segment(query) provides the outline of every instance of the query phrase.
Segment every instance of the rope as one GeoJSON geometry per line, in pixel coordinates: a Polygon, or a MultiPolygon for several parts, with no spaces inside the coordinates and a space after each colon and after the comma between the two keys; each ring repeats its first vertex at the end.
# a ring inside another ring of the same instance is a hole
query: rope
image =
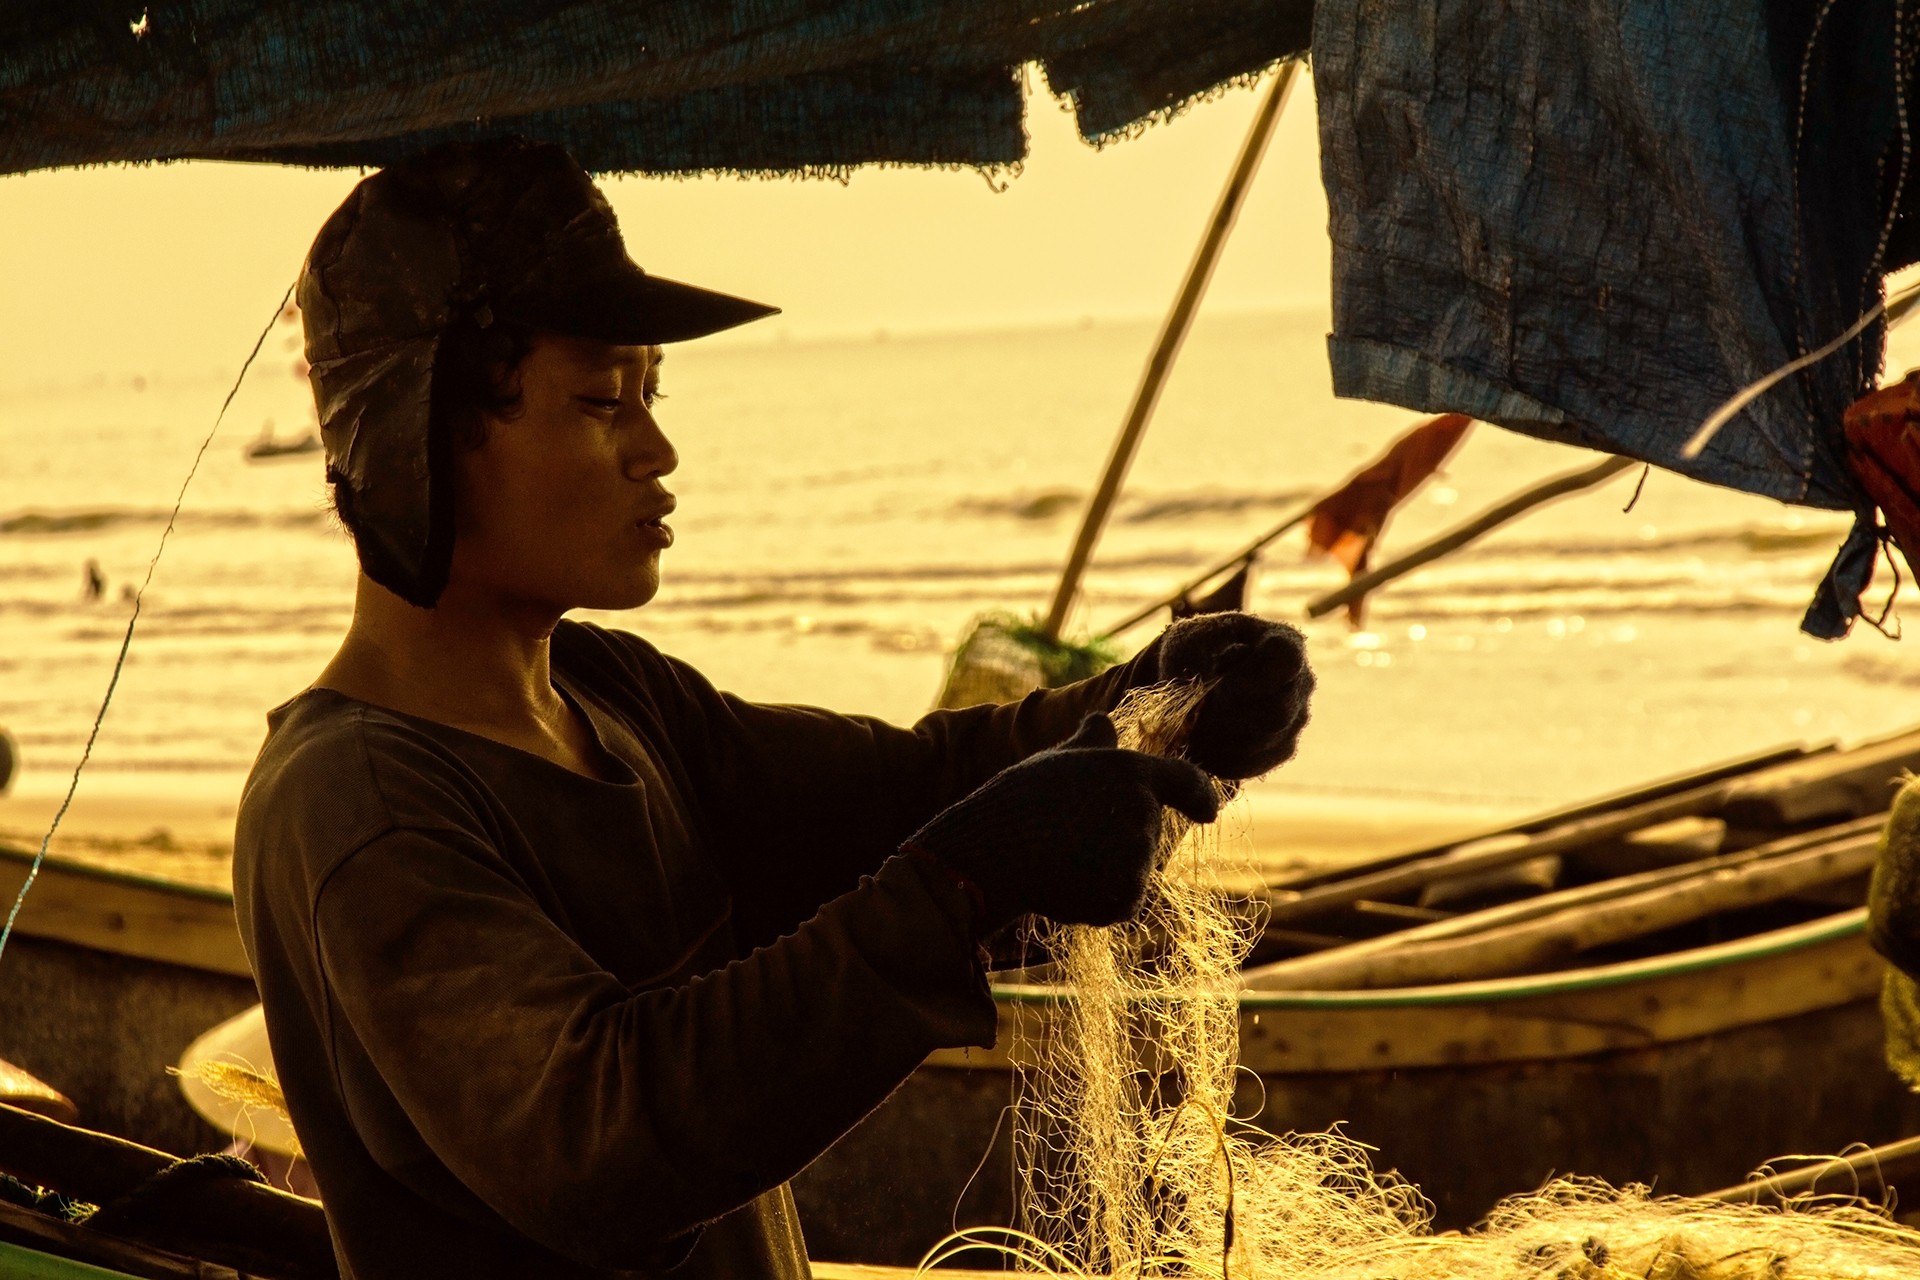
{"type": "Polygon", "coordinates": [[[290,283],[231,386],[181,485],[142,582],[134,598],[133,607],[105,693],[63,799],[33,859],[0,932],[0,954],[2,958],[21,909],[43,865],[52,840],[73,801],[82,771],[88,763],[126,662],[146,592],[182,508],[187,491],[246,374],[292,296],[294,287],[290,283]]]}
{"type": "Polygon", "coordinates": [[[265,1184],[265,1175],[248,1161],[236,1156],[215,1153],[177,1160],[163,1168],[126,1193],[101,1207],[83,1220],[86,1226],[118,1235],[132,1235],[153,1224],[156,1216],[170,1212],[184,1190],[227,1178],[265,1184]]]}

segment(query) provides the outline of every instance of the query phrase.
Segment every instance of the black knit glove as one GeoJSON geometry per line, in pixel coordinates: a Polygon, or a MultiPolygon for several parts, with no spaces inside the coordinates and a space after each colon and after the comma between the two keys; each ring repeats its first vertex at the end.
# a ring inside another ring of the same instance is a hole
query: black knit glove
{"type": "Polygon", "coordinates": [[[1261,775],[1290,759],[1309,716],[1309,700],[1316,684],[1305,655],[1305,636],[1294,627],[1237,611],[1202,615],[1177,621],[1160,639],[1159,675],[1162,680],[1216,681],[1195,713],[1185,750],[1186,757],[1217,778],[1241,780],[1261,775]]]}
{"type": "Polygon", "coordinates": [[[1118,748],[1114,725],[1106,715],[1089,715],[1070,740],[1003,770],[965,798],[937,815],[902,847],[933,856],[979,889],[981,918],[976,924],[982,937],[1030,911],[1063,923],[1107,925],[1129,918],[1142,902],[1160,837],[1163,807],[1171,806],[1196,822],[1212,822],[1219,802],[1210,779],[1195,765],[1118,748]]]}

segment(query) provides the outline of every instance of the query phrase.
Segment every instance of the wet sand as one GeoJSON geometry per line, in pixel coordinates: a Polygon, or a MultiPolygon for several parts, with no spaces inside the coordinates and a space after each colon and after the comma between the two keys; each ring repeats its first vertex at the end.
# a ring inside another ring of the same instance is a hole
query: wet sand
{"type": "MultiPolygon", "coordinates": [[[[229,889],[233,826],[240,787],[230,778],[185,776],[114,777],[112,786],[91,786],[85,777],[49,849],[61,857],[132,874],[229,889]]],[[[38,848],[64,795],[65,780],[35,780],[0,796],[0,846],[31,852],[38,848]]]]}

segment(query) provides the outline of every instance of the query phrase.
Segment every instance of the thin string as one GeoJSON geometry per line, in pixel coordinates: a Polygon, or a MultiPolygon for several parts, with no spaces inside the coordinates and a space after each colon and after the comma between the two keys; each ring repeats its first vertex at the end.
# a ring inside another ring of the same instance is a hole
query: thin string
{"type": "Polygon", "coordinates": [[[146,592],[183,505],[186,493],[246,374],[293,295],[294,285],[290,284],[245,361],[189,467],[133,603],[133,607],[105,693],[63,799],[35,855],[0,932],[0,956],[3,956],[18,916],[47,856],[49,846],[74,798],[82,772],[88,762],[125,665],[146,592]]]}
{"type": "Polygon", "coordinates": [[[1885,604],[1877,618],[1863,616],[1872,627],[1886,638],[1897,641],[1901,638],[1903,629],[1899,618],[1893,615],[1894,606],[1903,584],[1899,563],[1898,553],[1889,533],[1882,531],[1880,539],[1880,550],[1885,554],[1893,574],[1893,585],[1885,604]],[[1887,624],[1890,615],[1893,624],[1890,628],[1887,624]]]}
{"type": "Polygon", "coordinates": [[[1651,470],[1650,464],[1643,468],[1632,495],[1628,502],[1622,509],[1622,514],[1630,513],[1638,503],[1651,470]]]}
{"type": "Polygon", "coordinates": [[[1681,449],[1682,459],[1697,458],[1716,434],[1743,409],[1789,376],[1832,355],[1884,314],[1889,331],[1908,315],[1920,298],[1920,285],[1912,285],[1878,304],[1863,314],[1844,332],[1818,349],[1789,362],[1748,385],[1719,407],[1681,449]]]}
{"type": "MultiPolygon", "coordinates": [[[[1799,73],[1791,172],[1792,185],[1793,251],[1789,282],[1789,294],[1797,299],[1802,263],[1804,234],[1801,213],[1800,187],[1801,167],[1807,108],[1813,61],[1825,23],[1835,4],[1835,0],[1824,0],[1815,16],[1802,57],[1799,73]]],[[[1797,355],[1807,355],[1799,310],[1796,302],[1794,341],[1797,355]]]]}
{"type": "MultiPolygon", "coordinates": [[[[1895,226],[1898,222],[1911,159],[1912,142],[1906,94],[1907,57],[1904,46],[1906,19],[1903,0],[1894,0],[1891,30],[1894,100],[1900,145],[1899,164],[1884,220],[1871,260],[1861,282],[1860,296],[1863,302],[1872,292],[1884,293],[1883,272],[1884,259],[1895,226]]],[[[1884,344],[1871,372],[1866,368],[1866,349],[1857,352],[1856,380],[1870,387],[1884,363],[1884,344]]],[[[1884,152],[1877,162],[1877,175],[1884,181],[1885,159],[1884,152]]]]}

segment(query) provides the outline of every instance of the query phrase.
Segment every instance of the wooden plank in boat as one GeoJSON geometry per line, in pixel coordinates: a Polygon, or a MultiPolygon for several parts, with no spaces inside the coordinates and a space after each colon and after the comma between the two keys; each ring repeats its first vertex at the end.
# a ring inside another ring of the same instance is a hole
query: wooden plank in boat
{"type": "MultiPolygon", "coordinates": [[[[1774,748],[1705,768],[1675,775],[1554,810],[1485,832],[1479,839],[1506,834],[1530,834],[1589,818],[1600,814],[1674,796],[1683,792],[1795,761],[1821,759],[1838,752],[1838,744],[1830,741],[1814,745],[1796,744],[1774,748]]],[[[1270,880],[1271,889],[1301,891],[1370,871],[1380,871],[1443,853],[1464,843],[1456,840],[1378,857],[1340,867],[1318,868],[1270,880]]]]}
{"type": "Polygon", "coordinates": [[[1241,1065],[1263,1074],[1448,1066],[1571,1058],[1674,1043],[1877,997],[1884,966],[1858,934],[1790,952],[1714,968],[1670,972],[1623,985],[1553,992],[1514,1001],[1386,1005],[1375,1008],[1250,1007],[1242,1017],[1241,1065]]]}
{"type": "MultiPolygon", "coordinates": [[[[243,976],[251,973],[238,933],[230,893],[114,872],[54,857],[46,858],[14,928],[20,933],[168,963],[243,976]]],[[[8,847],[0,847],[0,902],[10,903],[29,873],[31,854],[8,847]]]]}
{"type": "Polygon", "coordinates": [[[1832,821],[1887,811],[1899,781],[1911,770],[1920,769],[1920,732],[1910,731],[1839,753],[1786,763],[1735,781],[1728,792],[1723,814],[1734,825],[1768,828],[1788,828],[1815,822],[1832,821]]]}
{"type": "MultiPolygon", "coordinates": [[[[1727,943],[1653,958],[1546,974],[1423,987],[1361,991],[1250,992],[1241,998],[1241,1065],[1262,1075],[1360,1071],[1552,1060],[1660,1046],[1877,997],[1885,966],[1864,940],[1864,908],[1727,943]]],[[[1035,1039],[1062,993],[1055,988],[996,988],[1001,1033],[993,1050],[939,1050],[927,1060],[932,1067],[1004,1068],[1033,1061],[1035,1039]]]]}

